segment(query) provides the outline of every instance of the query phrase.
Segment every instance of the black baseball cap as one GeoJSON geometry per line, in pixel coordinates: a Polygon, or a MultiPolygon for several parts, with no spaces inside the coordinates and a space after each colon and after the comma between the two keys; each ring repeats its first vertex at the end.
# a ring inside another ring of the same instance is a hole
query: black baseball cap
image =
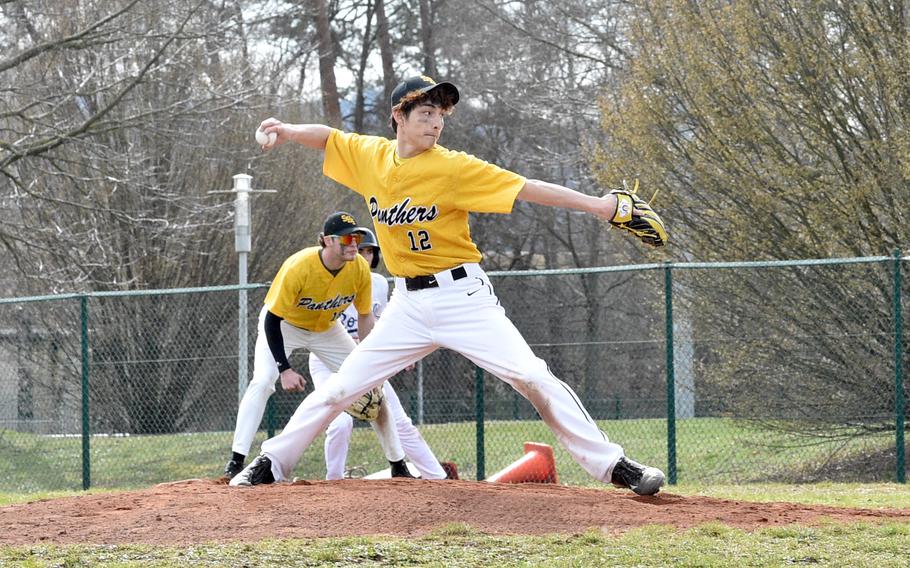
{"type": "Polygon", "coordinates": [[[364,233],[367,230],[363,227],[358,226],[354,218],[350,213],[339,211],[328,216],[325,221],[323,231],[323,235],[328,236],[340,236],[358,232],[364,233]]]}
{"type": "Polygon", "coordinates": [[[391,94],[391,107],[393,108],[399,104],[401,100],[408,94],[415,91],[426,93],[438,88],[449,92],[453,98],[453,104],[457,104],[459,97],[459,93],[457,88],[454,84],[447,82],[442,82],[438,83],[433,79],[425,75],[421,75],[408,78],[398,84],[391,94]]]}

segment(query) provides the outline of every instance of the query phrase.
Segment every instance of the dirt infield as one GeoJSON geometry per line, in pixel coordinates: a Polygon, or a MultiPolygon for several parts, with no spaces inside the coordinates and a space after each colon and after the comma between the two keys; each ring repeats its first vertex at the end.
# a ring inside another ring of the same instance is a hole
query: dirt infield
{"type": "Polygon", "coordinates": [[[785,503],[755,503],[661,493],[653,497],[640,497],[624,490],[583,488],[540,484],[509,485],[467,481],[433,481],[395,479],[298,482],[235,489],[215,480],[191,480],[157,485],[140,491],[79,496],[0,507],[0,544],[75,543],[121,544],[132,543],[179,545],[209,542],[256,541],[268,538],[331,537],[386,534],[400,536],[422,535],[444,524],[466,523],[487,534],[517,534],[578,533],[596,527],[610,534],[649,524],[667,525],[683,529],[714,521],[743,529],[794,524],[816,524],[823,519],[840,522],[910,521],[910,510],[853,509],[785,503]]]}

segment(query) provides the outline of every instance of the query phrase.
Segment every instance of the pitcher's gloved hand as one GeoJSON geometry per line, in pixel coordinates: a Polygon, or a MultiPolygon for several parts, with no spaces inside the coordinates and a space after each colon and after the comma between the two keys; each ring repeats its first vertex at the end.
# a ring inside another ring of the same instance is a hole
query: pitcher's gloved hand
{"type": "Polygon", "coordinates": [[[636,192],[638,185],[636,180],[635,190],[631,191],[623,189],[616,189],[609,193],[617,198],[616,212],[610,222],[614,226],[630,232],[646,244],[657,247],[664,246],[668,239],[667,233],[663,222],[656,212],[651,208],[649,204],[639,197],[636,192]]]}

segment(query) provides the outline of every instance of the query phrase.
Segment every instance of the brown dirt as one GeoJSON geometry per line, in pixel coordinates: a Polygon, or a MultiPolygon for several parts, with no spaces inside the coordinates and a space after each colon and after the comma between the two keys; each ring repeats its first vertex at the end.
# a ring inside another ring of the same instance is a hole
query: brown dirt
{"type": "Polygon", "coordinates": [[[513,485],[454,480],[438,481],[395,479],[377,480],[307,481],[242,488],[228,487],[223,481],[197,479],[158,485],[133,492],[86,495],[0,507],[0,544],[17,545],[54,542],[64,544],[87,543],[110,544],[139,543],[170,545],[216,542],[387,534],[405,537],[425,534],[447,523],[465,523],[486,534],[576,534],[595,527],[611,534],[654,523],[683,529],[712,522],[745,529],[795,524],[812,525],[824,520],[842,523],[895,521],[910,522],[910,510],[853,509],[785,503],[755,503],[661,493],[653,497],[639,497],[625,490],[583,488],[544,484],[513,485]]]}

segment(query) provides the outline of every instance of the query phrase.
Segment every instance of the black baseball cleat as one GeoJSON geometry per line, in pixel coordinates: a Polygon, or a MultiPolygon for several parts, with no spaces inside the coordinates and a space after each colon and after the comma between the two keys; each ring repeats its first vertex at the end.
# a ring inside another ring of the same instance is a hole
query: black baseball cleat
{"type": "Polygon", "coordinates": [[[249,486],[263,484],[270,484],[276,482],[271,470],[271,460],[263,454],[260,454],[243,470],[230,480],[229,486],[249,486]]]}
{"type": "Polygon", "coordinates": [[[623,456],[616,464],[613,469],[611,482],[618,487],[628,488],[639,495],[653,495],[658,493],[665,480],[665,474],[657,468],[645,466],[623,456]]]}
{"type": "Polygon", "coordinates": [[[391,478],[415,478],[410,472],[406,464],[404,459],[394,462],[390,461],[391,469],[391,478]]]}
{"type": "Polygon", "coordinates": [[[228,479],[228,480],[232,479],[244,469],[244,462],[241,460],[231,459],[226,465],[224,471],[224,477],[228,479]]]}

